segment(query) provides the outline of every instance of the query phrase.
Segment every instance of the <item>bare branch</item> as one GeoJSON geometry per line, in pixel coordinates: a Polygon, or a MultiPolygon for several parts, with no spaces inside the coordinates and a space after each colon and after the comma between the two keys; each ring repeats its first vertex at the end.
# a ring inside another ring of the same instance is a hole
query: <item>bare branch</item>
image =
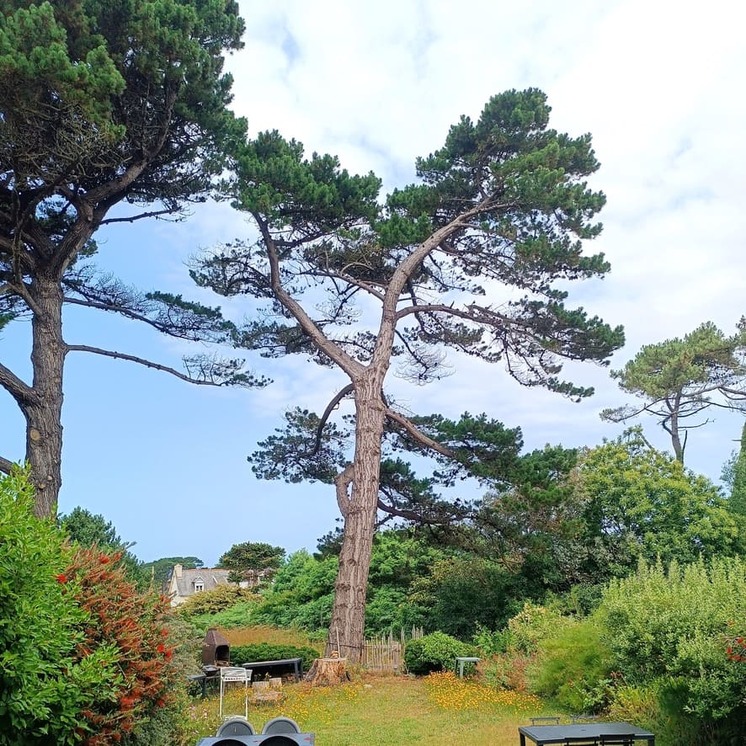
{"type": "Polygon", "coordinates": [[[16,401],[22,409],[34,400],[36,396],[34,389],[19,378],[7,367],[0,363],[0,387],[4,388],[16,401]]]}
{"type": "Polygon", "coordinates": [[[336,394],[328,404],[321,416],[316,433],[315,445],[310,454],[312,457],[318,453],[321,446],[323,428],[332,412],[341,401],[346,396],[353,392],[354,388],[353,384],[348,384],[336,394]]]}
{"type": "Polygon", "coordinates": [[[7,474],[11,474],[11,469],[17,465],[0,455],[0,472],[7,474]]]}
{"type": "MultiPolygon", "coordinates": [[[[144,218],[158,217],[164,215],[172,215],[178,210],[165,208],[165,209],[152,211],[126,217],[108,218],[101,220],[100,225],[108,225],[116,223],[133,223],[144,218]]],[[[175,218],[173,222],[177,222],[178,218],[175,218]]]]}
{"type": "Polygon", "coordinates": [[[149,368],[168,373],[186,382],[199,385],[218,386],[224,385],[224,382],[218,382],[207,379],[198,379],[185,374],[171,367],[162,365],[146,359],[131,355],[114,351],[107,350],[86,345],[67,345],[67,351],[77,351],[86,352],[116,359],[126,360],[149,368]]]}

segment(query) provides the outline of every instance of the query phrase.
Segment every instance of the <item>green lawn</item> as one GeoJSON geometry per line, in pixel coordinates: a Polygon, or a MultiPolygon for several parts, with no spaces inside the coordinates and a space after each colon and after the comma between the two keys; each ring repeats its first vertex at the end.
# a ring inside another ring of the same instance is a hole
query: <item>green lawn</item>
{"type": "MultiPolygon", "coordinates": [[[[517,726],[528,722],[530,716],[545,714],[542,703],[532,695],[496,690],[475,680],[459,680],[451,673],[422,678],[364,676],[352,682],[333,688],[312,688],[306,684],[291,684],[284,687],[285,700],[281,704],[250,706],[249,719],[258,733],[268,719],[281,715],[293,718],[305,732],[315,732],[317,746],[400,746],[407,743],[440,746],[456,744],[467,746],[515,746],[518,742],[517,726]]],[[[214,735],[219,724],[217,695],[194,701],[188,714],[194,744],[201,737],[214,735]]],[[[237,690],[228,694],[224,702],[224,715],[243,714],[243,697],[237,690]]]]}

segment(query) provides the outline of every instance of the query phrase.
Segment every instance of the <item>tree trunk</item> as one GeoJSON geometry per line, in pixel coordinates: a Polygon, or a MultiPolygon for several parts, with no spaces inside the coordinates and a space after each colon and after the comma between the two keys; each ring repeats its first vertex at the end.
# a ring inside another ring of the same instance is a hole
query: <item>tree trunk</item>
{"type": "Polygon", "coordinates": [[[366,592],[376,520],[384,414],[379,381],[373,375],[355,385],[356,428],[354,463],[354,475],[347,505],[340,505],[344,518],[344,532],[326,653],[328,657],[334,651],[354,664],[360,662],[363,653],[366,592]]]}
{"type": "Polygon", "coordinates": [[[315,660],[311,668],[308,673],[304,678],[314,686],[332,686],[340,684],[347,677],[346,670],[346,658],[321,658],[315,660]]]}
{"type": "Polygon", "coordinates": [[[56,517],[58,498],[61,485],[62,428],[61,417],[63,398],[63,370],[66,350],[62,337],[62,305],[63,293],[58,281],[45,277],[34,279],[30,291],[37,308],[32,320],[32,331],[33,399],[22,407],[27,422],[26,458],[30,465],[32,482],[36,491],[35,513],[40,517],[56,517]]]}
{"type": "Polygon", "coordinates": [[[676,460],[683,464],[684,462],[684,454],[686,442],[681,440],[677,414],[675,411],[670,418],[670,433],[675,456],[676,460]]]}

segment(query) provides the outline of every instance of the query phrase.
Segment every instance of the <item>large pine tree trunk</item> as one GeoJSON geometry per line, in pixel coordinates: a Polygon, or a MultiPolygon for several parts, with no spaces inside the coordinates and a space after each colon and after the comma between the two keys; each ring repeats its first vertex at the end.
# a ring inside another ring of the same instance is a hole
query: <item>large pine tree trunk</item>
{"type": "Polygon", "coordinates": [[[30,291],[37,308],[33,315],[32,328],[33,399],[23,404],[22,409],[27,422],[26,456],[31,468],[31,478],[36,490],[35,512],[40,517],[56,517],[57,505],[61,482],[62,433],[61,415],[63,399],[63,372],[66,348],[62,338],[62,289],[56,280],[43,277],[34,280],[30,291]]]}
{"type": "Polygon", "coordinates": [[[344,533],[335,588],[335,595],[326,653],[327,657],[334,651],[352,663],[360,662],[363,652],[366,592],[376,520],[384,414],[380,393],[380,383],[372,377],[355,385],[356,431],[353,477],[347,503],[339,501],[344,518],[344,533]]]}

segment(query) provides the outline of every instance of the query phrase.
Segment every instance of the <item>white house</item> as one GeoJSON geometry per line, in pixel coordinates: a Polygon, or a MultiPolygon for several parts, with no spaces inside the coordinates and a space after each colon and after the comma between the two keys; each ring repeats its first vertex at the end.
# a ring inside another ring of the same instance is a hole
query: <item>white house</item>
{"type": "Polygon", "coordinates": [[[166,582],[165,594],[171,599],[171,606],[178,606],[196,593],[213,589],[220,585],[225,585],[229,584],[228,576],[231,570],[217,568],[213,569],[209,568],[186,569],[180,564],[175,564],[166,582]]]}
{"type": "Polygon", "coordinates": [[[181,564],[175,564],[171,571],[165,585],[164,594],[171,599],[171,606],[178,606],[196,593],[211,590],[219,586],[228,584],[237,585],[242,588],[256,588],[272,578],[273,570],[267,569],[258,571],[250,570],[244,573],[246,579],[237,584],[229,582],[228,577],[231,571],[227,569],[211,568],[185,569],[181,564]]]}

